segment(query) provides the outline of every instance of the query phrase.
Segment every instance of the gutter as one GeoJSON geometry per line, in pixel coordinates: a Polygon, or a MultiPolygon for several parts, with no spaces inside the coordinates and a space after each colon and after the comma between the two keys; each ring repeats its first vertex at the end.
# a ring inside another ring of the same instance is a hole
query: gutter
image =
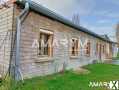
{"type": "Polygon", "coordinates": [[[29,3],[26,1],[24,10],[23,10],[17,18],[17,22],[15,23],[17,23],[17,27],[16,38],[16,49],[15,62],[15,70],[14,74],[16,74],[14,76],[15,80],[19,80],[23,79],[22,74],[20,68],[20,41],[21,31],[21,27],[22,23],[29,12],[29,3]]]}
{"type": "Polygon", "coordinates": [[[54,12],[43,6],[39,3],[37,3],[33,0],[22,0],[23,1],[19,4],[24,5],[25,3],[25,1],[28,1],[30,6],[30,9],[37,12],[38,13],[44,14],[43,15],[48,17],[54,20],[64,24],[73,28],[80,31],[88,34],[95,37],[100,39],[109,43],[115,43],[113,41],[109,40],[108,40],[93,32],[81,26],[79,26],[71,22],[70,20],[66,19],[62,16],[61,16],[54,12]]]}
{"type": "Polygon", "coordinates": [[[54,20],[55,20],[66,25],[71,27],[75,29],[83,32],[95,37],[107,42],[112,43],[114,43],[112,41],[108,40],[93,32],[81,26],[77,25],[73,23],[69,20],[60,15],[59,15],[56,13],[52,11],[38,3],[37,3],[33,0],[28,0],[30,1],[29,4],[31,9],[46,16],[53,19],[54,20]]]}

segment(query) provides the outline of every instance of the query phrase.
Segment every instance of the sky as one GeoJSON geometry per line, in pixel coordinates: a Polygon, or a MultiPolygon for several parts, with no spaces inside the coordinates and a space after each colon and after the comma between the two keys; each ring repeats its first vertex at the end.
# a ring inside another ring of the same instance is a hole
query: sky
{"type": "Polygon", "coordinates": [[[42,5],[59,14],[70,20],[71,20],[73,15],[75,14],[79,14],[80,18],[80,25],[86,28],[87,28],[92,31],[101,35],[106,34],[112,38],[114,38],[116,29],[116,25],[119,21],[119,0],[35,0],[37,1],[42,4],[42,5]]]}

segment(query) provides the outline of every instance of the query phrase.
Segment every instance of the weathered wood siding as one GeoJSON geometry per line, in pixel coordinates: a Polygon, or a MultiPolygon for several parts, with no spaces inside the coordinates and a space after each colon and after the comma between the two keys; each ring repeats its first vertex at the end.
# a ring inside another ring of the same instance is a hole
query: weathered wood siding
{"type": "Polygon", "coordinates": [[[11,50],[11,44],[12,32],[13,18],[13,6],[9,7],[11,8],[6,8],[0,9],[0,73],[3,74],[7,71],[9,65],[11,50]]]}
{"type": "MultiPolygon", "coordinates": [[[[44,75],[54,73],[63,69],[64,61],[67,65],[67,69],[74,68],[91,63],[92,63],[93,60],[99,60],[99,58],[100,57],[96,56],[96,42],[99,42],[103,44],[109,44],[99,39],[85,33],[74,29],[61,23],[41,15],[34,12],[30,11],[29,15],[26,18],[22,25],[21,33],[20,50],[20,59],[21,59],[20,63],[21,63],[20,67],[24,77],[30,77],[40,75],[44,75]],[[42,58],[38,56],[38,50],[36,47],[32,47],[34,40],[38,40],[39,38],[39,32],[41,28],[44,29],[52,31],[54,34],[53,39],[56,40],[60,40],[66,38],[69,40],[72,38],[81,36],[80,37],[81,41],[85,41],[85,39],[89,39],[91,42],[91,53],[90,57],[88,57],[83,54],[80,54],[84,52],[79,52],[79,53],[78,57],[74,58],[70,57],[70,51],[69,53],[70,47],[69,43],[66,48],[61,45],[58,46],[60,47],[53,47],[53,57],[51,58],[42,58]]],[[[18,15],[21,10],[17,9],[16,10],[16,16],[18,15]]],[[[103,55],[102,60],[106,58],[105,57],[107,56],[103,55]]]]}

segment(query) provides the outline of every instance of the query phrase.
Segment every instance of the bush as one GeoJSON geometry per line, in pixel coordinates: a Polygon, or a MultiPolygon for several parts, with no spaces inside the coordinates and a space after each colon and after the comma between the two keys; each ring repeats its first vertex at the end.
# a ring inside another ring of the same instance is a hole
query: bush
{"type": "Polygon", "coordinates": [[[119,51],[117,54],[117,58],[119,59],[119,51]]]}
{"type": "Polygon", "coordinates": [[[111,58],[114,60],[119,60],[119,52],[118,52],[116,57],[111,58]]]}

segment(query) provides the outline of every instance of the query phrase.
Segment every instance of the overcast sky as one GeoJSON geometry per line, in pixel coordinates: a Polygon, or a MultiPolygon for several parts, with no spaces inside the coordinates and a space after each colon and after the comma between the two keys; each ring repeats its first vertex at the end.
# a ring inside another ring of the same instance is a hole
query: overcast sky
{"type": "Polygon", "coordinates": [[[58,13],[66,18],[71,20],[71,18],[74,13],[78,13],[80,16],[80,25],[89,29],[90,30],[91,30],[99,34],[108,34],[110,36],[114,36],[115,34],[115,29],[116,25],[119,21],[119,0],[35,0],[38,1],[43,5],[56,12],[57,13],[58,13]]]}

